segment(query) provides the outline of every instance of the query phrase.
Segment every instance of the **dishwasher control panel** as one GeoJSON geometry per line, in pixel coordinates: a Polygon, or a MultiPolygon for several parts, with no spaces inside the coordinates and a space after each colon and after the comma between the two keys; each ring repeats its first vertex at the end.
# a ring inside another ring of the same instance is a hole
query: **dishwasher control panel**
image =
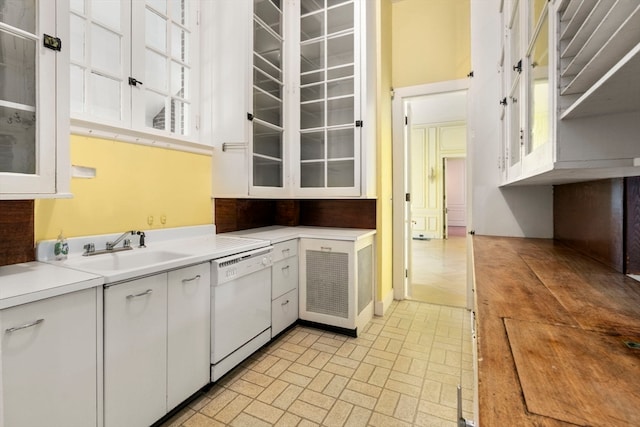
{"type": "Polygon", "coordinates": [[[213,285],[221,284],[266,268],[270,268],[273,265],[272,246],[241,253],[218,259],[212,260],[212,269],[213,285]]]}

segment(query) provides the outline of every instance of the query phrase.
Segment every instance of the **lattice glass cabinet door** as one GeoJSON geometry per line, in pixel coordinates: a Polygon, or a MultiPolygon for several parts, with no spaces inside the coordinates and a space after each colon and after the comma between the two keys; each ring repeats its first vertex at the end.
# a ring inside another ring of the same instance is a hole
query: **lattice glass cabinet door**
{"type": "Polygon", "coordinates": [[[57,124],[56,91],[56,61],[60,40],[56,38],[56,1],[17,0],[0,0],[0,198],[23,198],[36,197],[40,194],[54,194],[57,187],[56,166],[57,152],[57,138],[56,127],[66,122],[61,118],[57,124]],[[44,37],[45,33],[52,37],[44,37]]]}
{"type": "Polygon", "coordinates": [[[38,37],[36,33],[36,4],[33,0],[22,2],[0,2],[0,17],[2,25],[0,31],[0,172],[24,174],[36,174],[36,117],[36,60],[38,37]]]}
{"type": "Polygon", "coordinates": [[[284,110],[283,95],[284,91],[283,52],[283,2],[279,0],[254,0],[253,41],[253,75],[252,160],[253,187],[283,188],[284,176],[283,132],[284,126],[284,110]]]}
{"type": "Polygon", "coordinates": [[[352,188],[358,185],[358,163],[360,132],[360,112],[358,94],[358,70],[359,56],[356,23],[358,5],[354,1],[336,0],[300,0],[300,118],[300,189],[352,188]]]}

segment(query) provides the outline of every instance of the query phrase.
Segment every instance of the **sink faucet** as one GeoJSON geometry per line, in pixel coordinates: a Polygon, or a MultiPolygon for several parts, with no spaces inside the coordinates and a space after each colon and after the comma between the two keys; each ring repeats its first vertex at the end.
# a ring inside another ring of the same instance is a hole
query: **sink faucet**
{"type": "Polygon", "coordinates": [[[141,231],[131,230],[125,232],[116,239],[115,241],[106,243],[106,250],[110,251],[115,249],[118,243],[119,243],[124,239],[123,248],[130,248],[130,239],[126,239],[127,236],[132,235],[136,235],[140,236],[139,243],[139,247],[144,248],[146,247],[145,243],[145,239],[146,235],[141,231]]]}
{"type": "Polygon", "coordinates": [[[108,253],[120,252],[121,251],[132,250],[130,239],[126,236],[135,235],[139,235],[139,248],[146,248],[145,241],[146,234],[141,231],[131,230],[125,232],[114,241],[106,243],[106,249],[99,250],[95,250],[95,246],[94,243],[89,243],[84,245],[85,253],[84,251],[83,256],[90,256],[108,253]],[[122,240],[124,240],[123,247],[116,247],[122,240]]]}
{"type": "MultiPolygon", "coordinates": [[[[114,250],[118,243],[119,243],[129,235],[133,235],[135,234],[135,230],[130,230],[132,231],[127,231],[118,237],[115,241],[106,243],[106,250],[114,250]]],[[[130,247],[130,240],[126,239],[124,243],[123,247],[130,247]]]]}

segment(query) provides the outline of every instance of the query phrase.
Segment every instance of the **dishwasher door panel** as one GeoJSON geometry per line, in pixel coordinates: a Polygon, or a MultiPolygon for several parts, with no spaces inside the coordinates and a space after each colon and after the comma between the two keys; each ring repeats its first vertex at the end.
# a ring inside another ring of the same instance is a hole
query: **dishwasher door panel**
{"type": "Polygon", "coordinates": [[[269,267],[220,285],[212,287],[212,363],[217,363],[234,351],[271,326],[271,268],[269,267]]]}

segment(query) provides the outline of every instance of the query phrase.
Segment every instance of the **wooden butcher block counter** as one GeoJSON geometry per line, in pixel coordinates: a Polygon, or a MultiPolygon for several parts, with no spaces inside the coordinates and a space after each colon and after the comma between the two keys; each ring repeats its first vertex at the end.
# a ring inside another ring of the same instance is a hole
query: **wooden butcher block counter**
{"type": "Polygon", "coordinates": [[[633,348],[640,340],[640,283],[568,248],[552,240],[475,236],[473,240],[476,293],[478,356],[479,425],[483,427],[506,426],[615,426],[640,425],[640,349],[633,348]]]}

